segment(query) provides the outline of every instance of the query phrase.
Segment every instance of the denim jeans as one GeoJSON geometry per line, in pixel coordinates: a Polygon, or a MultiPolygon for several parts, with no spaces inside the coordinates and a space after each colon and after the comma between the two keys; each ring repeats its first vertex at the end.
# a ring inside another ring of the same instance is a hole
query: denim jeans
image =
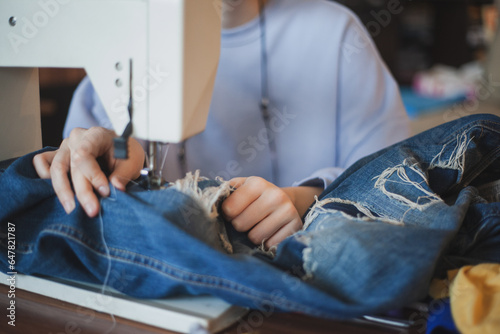
{"type": "Polygon", "coordinates": [[[474,115],[439,126],[364,158],[353,165],[323,192],[304,218],[304,229],[283,241],[273,256],[252,246],[244,233],[238,233],[217,214],[218,203],[229,193],[228,184],[187,178],[174,186],[156,191],[144,191],[135,185],[126,192],[112,190],[110,198],[101,198],[101,210],[98,218],[88,218],[79,206],[67,216],[55,195],[50,180],[39,180],[32,165],[33,154],[20,158],[0,175],[0,270],[8,273],[7,242],[7,224],[14,224],[16,229],[16,268],[18,272],[106,284],[134,297],[157,298],[185,294],[213,294],[232,303],[262,310],[266,314],[275,311],[290,311],[325,317],[346,318],[394,309],[426,297],[430,279],[443,276],[447,270],[470,264],[500,261],[500,209],[496,191],[500,177],[500,118],[490,115],[474,115]]]}

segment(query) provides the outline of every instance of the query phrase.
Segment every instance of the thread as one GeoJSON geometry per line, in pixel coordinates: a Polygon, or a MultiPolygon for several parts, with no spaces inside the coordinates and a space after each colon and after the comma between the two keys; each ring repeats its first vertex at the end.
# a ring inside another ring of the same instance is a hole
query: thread
{"type": "MultiPolygon", "coordinates": [[[[105,198],[103,198],[100,202],[99,220],[100,224],[101,232],[101,241],[103,244],[107,261],[107,267],[105,277],[101,289],[101,295],[106,297],[106,287],[107,287],[111,271],[111,265],[112,265],[110,252],[105,238],[104,231],[104,225],[102,217],[102,205],[105,198]]],[[[104,333],[106,334],[111,333],[116,327],[117,323],[114,314],[109,313],[113,322],[112,326],[104,333]]],[[[112,186],[110,187],[111,193],[108,199],[113,201],[115,200],[112,195],[114,191],[116,197],[116,188],[112,186]]]]}

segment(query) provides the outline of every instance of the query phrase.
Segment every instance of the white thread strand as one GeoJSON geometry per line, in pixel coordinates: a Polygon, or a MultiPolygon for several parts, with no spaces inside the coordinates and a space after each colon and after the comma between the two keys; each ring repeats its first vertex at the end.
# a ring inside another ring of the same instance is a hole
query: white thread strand
{"type": "MultiPolygon", "coordinates": [[[[102,217],[102,204],[103,200],[101,200],[101,208],[99,214],[99,219],[101,231],[101,240],[103,244],[105,251],[107,262],[107,267],[105,277],[101,289],[101,295],[106,297],[106,287],[108,283],[111,271],[111,257],[110,253],[109,248],[105,239],[104,230],[104,223],[102,217]]],[[[106,334],[111,333],[115,328],[117,324],[114,314],[110,312],[109,315],[111,316],[113,323],[111,327],[104,333],[106,334]]],[[[116,190],[112,186],[111,193],[114,189],[116,195],[116,190]]],[[[114,200],[110,195],[110,200],[114,200]]]]}

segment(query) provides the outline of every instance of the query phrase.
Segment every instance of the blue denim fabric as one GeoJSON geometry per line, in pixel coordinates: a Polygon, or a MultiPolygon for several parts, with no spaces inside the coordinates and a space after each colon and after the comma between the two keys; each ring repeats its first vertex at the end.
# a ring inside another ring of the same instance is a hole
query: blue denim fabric
{"type": "Polygon", "coordinates": [[[244,234],[237,233],[221,220],[211,220],[194,199],[172,188],[158,191],[112,191],[111,197],[102,199],[100,217],[88,219],[79,205],[71,215],[66,215],[56,198],[49,180],[39,180],[31,164],[32,154],[19,159],[0,176],[0,221],[3,229],[0,238],[0,270],[7,271],[6,228],[8,222],[16,224],[17,270],[21,272],[103,283],[110,263],[109,285],[129,295],[144,298],[158,298],[181,294],[213,294],[233,303],[262,310],[266,314],[275,311],[294,311],[324,317],[345,318],[394,309],[425,297],[431,278],[463,265],[485,262],[500,262],[500,203],[488,201],[479,194],[491,192],[487,185],[500,178],[500,119],[490,115],[476,115],[445,124],[371,155],[357,162],[325,190],[306,218],[306,228],[281,243],[274,258],[251,249],[244,234]],[[236,252],[230,255],[221,241],[221,234],[228,236],[236,252]]]}

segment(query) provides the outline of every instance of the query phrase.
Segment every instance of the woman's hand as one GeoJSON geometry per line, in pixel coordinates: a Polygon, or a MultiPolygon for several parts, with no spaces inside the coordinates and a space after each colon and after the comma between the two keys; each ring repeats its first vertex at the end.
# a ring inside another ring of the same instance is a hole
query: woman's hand
{"type": "Polygon", "coordinates": [[[118,160],[113,157],[113,138],[117,136],[113,131],[97,127],[86,130],[78,128],[73,130],[68,138],[64,140],[57,151],[41,153],[35,156],[32,162],[40,178],[50,178],[57,196],[67,213],[71,212],[75,207],[75,195],[89,217],[95,217],[99,211],[99,202],[94,190],[104,197],[109,195],[110,191],[108,182],[118,189],[123,191],[129,181],[138,177],[143,166],[144,158],[144,151],[138,142],[133,139],[129,139],[129,160],[118,160]],[[103,163],[103,167],[108,169],[110,173],[109,182],[99,163],[103,163]],[[69,176],[73,184],[74,194],[72,189],[69,176]]]}
{"type": "Polygon", "coordinates": [[[267,249],[278,244],[286,238],[303,228],[301,217],[309,206],[314,200],[314,195],[319,195],[323,188],[302,187],[280,188],[260,177],[233,178],[229,183],[237,189],[222,203],[223,214],[232,222],[235,229],[240,232],[248,232],[249,239],[255,244],[263,244],[267,249]]]}

